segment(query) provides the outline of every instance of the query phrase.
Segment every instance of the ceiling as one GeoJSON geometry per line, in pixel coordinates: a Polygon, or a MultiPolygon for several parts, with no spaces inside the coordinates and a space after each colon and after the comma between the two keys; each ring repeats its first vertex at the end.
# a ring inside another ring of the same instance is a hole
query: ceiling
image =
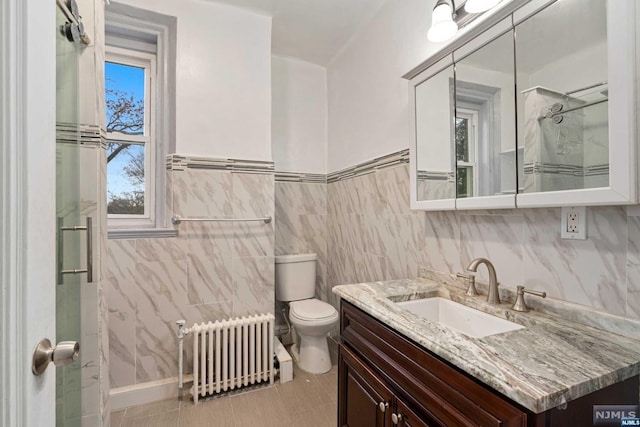
{"type": "Polygon", "coordinates": [[[326,66],[331,60],[358,30],[360,26],[374,15],[386,0],[210,0],[220,3],[243,8],[272,17],[272,52],[277,55],[292,57],[320,65],[326,66]]]}

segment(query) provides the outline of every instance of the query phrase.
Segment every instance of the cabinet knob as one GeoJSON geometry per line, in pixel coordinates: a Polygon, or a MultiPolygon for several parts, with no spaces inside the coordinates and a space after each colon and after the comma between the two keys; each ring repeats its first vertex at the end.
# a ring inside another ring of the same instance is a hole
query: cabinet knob
{"type": "Polygon", "coordinates": [[[401,414],[397,414],[393,413],[392,416],[392,421],[394,425],[398,425],[399,423],[403,419],[401,414]]]}
{"type": "Polygon", "coordinates": [[[379,407],[380,411],[384,413],[389,406],[389,403],[387,402],[382,401],[379,403],[379,407]]]}

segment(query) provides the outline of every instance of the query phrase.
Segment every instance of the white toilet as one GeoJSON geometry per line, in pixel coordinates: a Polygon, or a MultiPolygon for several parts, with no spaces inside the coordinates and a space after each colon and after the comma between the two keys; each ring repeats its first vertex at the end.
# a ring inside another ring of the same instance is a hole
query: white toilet
{"type": "Polygon", "coordinates": [[[298,343],[292,348],[293,357],[299,367],[305,371],[316,374],[327,372],[332,368],[327,340],[327,333],[337,324],[339,316],[337,311],[333,306],[315,298],[316,260],[316,254],[299,254],[297,255],[284,255],[275,257],[275,273],[276,299],[285,302],[289,302],[289,318],[299,337],[298,343]]]}

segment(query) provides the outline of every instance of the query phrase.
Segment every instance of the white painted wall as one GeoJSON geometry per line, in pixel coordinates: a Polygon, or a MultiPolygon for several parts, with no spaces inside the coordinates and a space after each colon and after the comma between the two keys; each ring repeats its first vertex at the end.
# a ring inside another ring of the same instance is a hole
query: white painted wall
{"type": "Polygon", "coordinates": [[[276,171],[318,173],[327,174],[327,87],[326,68],[296,59],[277,56],[272,56],[272,151],[276,171]]]}
{"type": "Polygon", "coordinates": [[[98,0],[79,0],[78,5],[82,15],[85,29],[91,40],[90,45],[81,47],[78,64],[78,77],[73,76],[69,78],[78,78],[80,96],[79,101],[79,123],[86,124],[101,125],[104,129],[106,118],[104,100],[99,94],[104,93],[104,40],[104,11],[103,2],[98,0]]]}
{"type": "MultiPolygon", "coordinates": [[[[408,83],[400,77],[446,46],[450,42],[438,43],[428,42],[426,35],[431,23],[431,13],[437,0],[406,0],[402,1],[387,1],[373,18],[366,23],[327,67],[328,78],[329,130],[328,168],[330,172],[345,168],[381,155],[407,148],[410,143],[408,116],[408,83]]],[[[512,0],[503,0],[500,4],[459,31],[456,37],[462,37],[484,22],[501,9],[508,6],[512,0]]]]}
{"type": "Polygon", "coordinates": [[[534,70],[522,70],[524,74],[528,72],[529,80],[521,85],[523,89],[533,86],[542,86],[562,92],[588,86],[599,82],[608,80],[607,57],[607,48],[606,41],[575,52],[560,59],[548,62],[534,70]]]}
{"type": "Polygon", "coordinates": [[[176,152],[183,154],[261,160],[271,160],[271,18],[236,8],[207,1],[193,0],[120,0],[125,4],[177,17],[178,23],[177,33],[176,96],[177,133],[176,152]]]}
{"type": "MultiPolygon", "coordinates": [[[[386,2],[369,22],[365,24],[346,46],[331,62],[327,68],[328,81],[329,126],[328,171],[333,172],[382,155],[407,148],[410,143],[408,103],[408,82],[400,77],[444,47],[447,43],[431,43],[426,37],[435,0],[404,0],[386,2]]],[[[490,14],[486,14],[457,34],[461,36],[487,18],[490,14]]],[[[510,1],[504,1],[494,11],[506,5],[510,1]]]]}
{"type": "Polygon", "coordinates": [[[333,172],[388,153],[407,148],[410,140],[408,124],[408,82],[400,77],[430,55],[436,48],[435,44],[429,45],[426,36],[430,22],[431,1],[417,0],[388,1],[372,19],[328,65],[329,142],[328,153],[328,171],[333,172]]]}

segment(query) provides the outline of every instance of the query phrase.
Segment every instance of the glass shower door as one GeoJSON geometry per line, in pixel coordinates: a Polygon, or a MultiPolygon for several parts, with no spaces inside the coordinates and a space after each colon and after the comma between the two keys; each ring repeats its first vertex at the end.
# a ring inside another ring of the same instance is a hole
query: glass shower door
{"type": "Polygon", "coordinates": [[[60,8],[56,8],[56,54],[56,165],[57,269],[55,281],[56,285],[56,341],[74,341],[80,344],[79,358],[75,362],[58,368],[56,375],[56,426],[100,426],[99,382],[97,306],[97,288],[92,276],[93,270],[94,232],[93,219],[96,215],[97,199],[97,160],[95,148],[82,145],[79,118],[79,44],[68,40],[65,33],[67,18],[60,8]]]}

